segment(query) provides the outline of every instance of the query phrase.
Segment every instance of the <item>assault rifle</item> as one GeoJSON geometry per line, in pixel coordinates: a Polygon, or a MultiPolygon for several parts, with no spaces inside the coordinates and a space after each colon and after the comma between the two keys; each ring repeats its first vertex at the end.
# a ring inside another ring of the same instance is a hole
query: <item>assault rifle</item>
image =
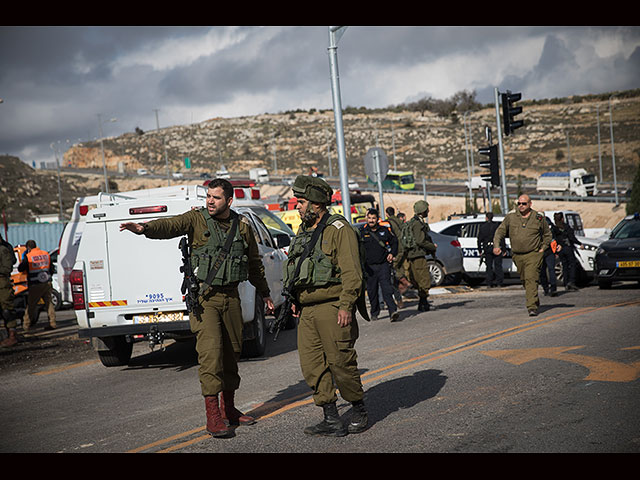
{"type": "Polygon", "coordinates": [[[286,287],[282,292],[282,295],[286,301],[281,305],[278,317],[276,319],[272,324],[268,332],[274,334],[274,340],[276,342],[279,331],[285,327],[289,320],[293,315],[292,306],[296,304],[292,294],[291,294],[286,287]]]}
{"type": "Polygon", "coordinates": [[[182,253],[182,258],[183,264],[180,268],[180,270],[184,275],[181,291],[184,296],[188,312],[198,314],[201,312],[200,306],[198,301],[199,291],[199,287],[198,280],[193,271],[190,260],[190,251],[187,239],[186,237],[182,237],[179,243],[179,248],[182,253]]]}

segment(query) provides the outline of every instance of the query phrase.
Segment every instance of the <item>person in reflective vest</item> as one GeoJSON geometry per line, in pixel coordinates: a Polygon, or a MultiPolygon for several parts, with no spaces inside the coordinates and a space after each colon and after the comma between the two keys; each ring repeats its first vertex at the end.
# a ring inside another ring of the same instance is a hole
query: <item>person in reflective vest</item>
{"type": "Polygon", "coordinates": [[[30,333],[31,328],[37,323],[38,319],[39,311],[37,307],[38,302],[42,299],[48,314],[49,324],[44,330],[51,330],[56,328],[56,318],[55,309],[52,300],[52,282],[53,266],[49,253],[37,247],[35,240],[28,240],[25,245],[27,249],[18,268],[19,272],[26,272],[28,277],[28,292],[27,309],[23,318],[23,329],[24,333],[30,333]]]}

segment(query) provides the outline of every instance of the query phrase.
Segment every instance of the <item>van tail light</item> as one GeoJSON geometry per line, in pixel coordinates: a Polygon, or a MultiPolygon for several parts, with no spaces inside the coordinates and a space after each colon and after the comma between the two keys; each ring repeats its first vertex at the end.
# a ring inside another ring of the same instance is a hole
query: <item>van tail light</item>
{"type": "Polygon", "coordinates": [[[251,198],[254,200],[259,200],[260,198],[260,191],[257,189],[251,189],[251,198]]]}
{"type": "Polygon", "coordinates": [[[88,205],[80,205],[79,207],[79,211],[80,215],[84,216],[88,213],[89,209],[88,205]]]}
{"type": "Polygon", "coordinates": [[[457,247],[461,247],[461,245],[459,241],[457,240],[452,240],[451,243],[452,246],[457,247]]]}
{"type": "Polygon", "coordinates": [[[73,306],[74,310],[84,310],[86,307],[85,302],[84,287],[83,274],[82,270],[72,270],[69,279],[71,285],[71,289],[73,302],[73,306]]]}
{"type": "Polygon", "coordinates": [[[244,193],[243,189],[239,188],[238,189],[234,189],[234,194],[235,198],[241,199],[245,197],[245,193],[244,193]]]}

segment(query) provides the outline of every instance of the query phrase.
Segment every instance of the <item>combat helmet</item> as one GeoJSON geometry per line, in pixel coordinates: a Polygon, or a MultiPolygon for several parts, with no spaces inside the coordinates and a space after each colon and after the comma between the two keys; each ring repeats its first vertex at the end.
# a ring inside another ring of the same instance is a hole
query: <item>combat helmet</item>
{"type": "Polygon", "coordinates": [[[292,187],[294,196],[305,199],[311,202],[325,204],[329,204],[331,201],[331,196],[333,195],[333,191],[329,184],[322,178],[318,177],[299,175],[295,180],[292,187]]]}
{"type": "Polygon", "coordinates": [[[429,208],[429,203],[424,200],[420,200],[416,202],[415,203],[413,207],[415,213],[418,214],[423,214],[428,212],[429,208]]]}

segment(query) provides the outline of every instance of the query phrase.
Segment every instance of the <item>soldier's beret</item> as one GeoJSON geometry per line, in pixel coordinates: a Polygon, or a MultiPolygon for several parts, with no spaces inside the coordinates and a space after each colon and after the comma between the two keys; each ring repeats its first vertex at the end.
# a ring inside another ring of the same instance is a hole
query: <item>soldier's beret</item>
{"type": "Polygon", "coordinates": [[[292,188],[294,196],[306,199],[311,202],[318,203],[327,204],[331,202],[331,196],[333,195],[333,191],[329,184],[323,179],[318,177],[299,175],[295,180],[292,188]]]}

